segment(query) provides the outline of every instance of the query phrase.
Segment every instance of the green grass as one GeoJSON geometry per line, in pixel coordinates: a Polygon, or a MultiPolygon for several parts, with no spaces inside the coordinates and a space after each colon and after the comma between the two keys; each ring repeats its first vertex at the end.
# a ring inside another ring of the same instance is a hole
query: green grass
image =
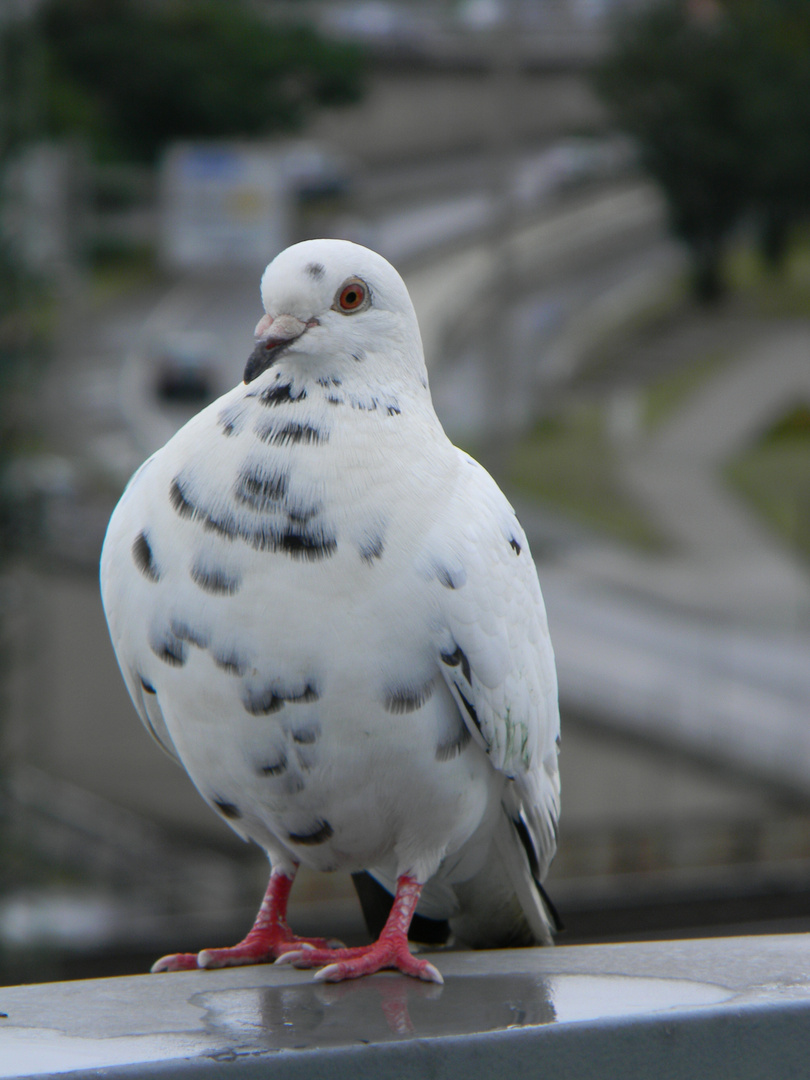
{"type": "Polygon", "coordinates": [[[645,424],[649,429],[653,429],[674,414],[681,407],[712,378],[734,359],[734,355],[726,350],[715,350],[707,354],[692,358],[684,357],[684,362],[677,370],[653,382],[645,391],[644,420],[645,424]]]}
{"type": "Polygon", "coordinates": [[[541,422],[512,449],[506,469],[506,481],[515,492],[551,506],[584,525],[604,533],[617,540],[648,550],[661,549],[664,541],[640,508],[621,485],[615,453],[604,433],[601,413],[597,407],[584,407],[570,414],[541,422]]]}
{"type": "Polygon", "coordinates": [[[801,406],[789,414],[756,444],[739,455],[726,466],[726,477],[732,488],[745,498],[766,523],[803,558],[810,560],[810,406],[801,406]]]}
{"type": "Polygon", "coordinates": [[[98,247],[91,253],[90,264],[90,303],[95,307],[101,306],[131,291],[144,287],[158,274],[156,254],[148,245],[140,246],[110,244],[98,247]]]}
{"type": "MultiPolygon", "coordinates": [[[[641,549],[662,550],[666,543],[640,506],[622,484],[618,452],[604,432],[604,411],[596,404],[542,421],[511,450],[504,478],[515,492],[549,505],[588,527],[641,549]]],[[[790,417],[728,466],[727,480],[783,538],[810,560],[810,407],[790,417]]],[[[810,316],[810,227],[796,234],[782,272],[773,273],[750,243],[741,243],[729,253],[726,269],[731,294],[728,301],[742,312],[764,320],[810,316]]],[[[697,355],[684,356],[682,365],[644,387],[642,423],[650,431],[669,418],[739,354],[733,343],[697,355]]],[[[684,300],[681,285],[656,308],[639,314],[589,358],[587,373],[621,372],[630,350],[667,331],[684,300]]],[[[728,318],[728,308],[721,308],[717,315],[728,318]]]]}
{"type": "Polygon", "coordinates": [[[768,267],[755,247],[748,243],[741,243],[729,252],[726,262],[726,275],[731,290],[739,298],[744,299],[754,313],[767,317],[810,317],[810,226],[796,231],[783,268],[776,272],[768,267]]]}

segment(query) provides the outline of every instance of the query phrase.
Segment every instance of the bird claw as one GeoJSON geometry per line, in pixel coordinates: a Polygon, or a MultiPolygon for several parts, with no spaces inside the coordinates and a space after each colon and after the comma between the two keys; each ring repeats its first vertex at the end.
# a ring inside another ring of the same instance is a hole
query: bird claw
{"type": "Polygon", "coordinates": [[[197,956],[198,964],[201,969],[214,969],[235,966],[242,966],[268,962],[273,959],[273,954],[264,949],[250,946],[244,947],[242,944],[226,948],[204,949],[197,956]]]}
{"type": "Polygon", "coordinates": [[[150,971],[153,973],[176,971],[197,970],[200,966],[198,962],[198,954],[190,953],[178,953],[174,954],[168,954],[158,959],[151,967],[150,971]]]}

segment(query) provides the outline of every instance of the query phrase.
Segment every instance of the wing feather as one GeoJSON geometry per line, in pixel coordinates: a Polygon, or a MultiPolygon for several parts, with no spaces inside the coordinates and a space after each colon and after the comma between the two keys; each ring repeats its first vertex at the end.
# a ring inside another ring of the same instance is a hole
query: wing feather
{"type": "Polygon", "coordinates": [[[541,881],[555,852],[560,789],[557,762],[559,723],[556,671],[542,595],[526,537],[510,504],[487,472],[471,458],[459,451],[462,459],[458,485],[428,537],[426,558],[434,567],[449,568],[451,578],[464,584],[439,589],[440,663],[442,673],[473,739],[486,751],[494,767],[510,779],[503,807],[514,823],[521,822],[536,850],[535,874],[541,881]]]}

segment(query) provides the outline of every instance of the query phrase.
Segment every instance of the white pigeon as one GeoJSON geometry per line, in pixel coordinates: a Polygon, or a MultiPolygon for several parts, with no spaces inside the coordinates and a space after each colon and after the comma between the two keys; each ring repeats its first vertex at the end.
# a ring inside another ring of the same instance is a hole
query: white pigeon
{"type": "Polygon", "coordinates": [[[148,731],[186,770],[204,799],[237,833],[263,847],[272,863],[269,884],[254,927],[236,947],[163,957],[152,970],[206,968],[280,960],[325,969],[315,977],[335,981],[390,968],[441,983],[437,968],[407,948],[412,919],[448,921],[458,938],[475,948],[550,943],[553,914],[540,884],[555,851],[559,802],[557,685],[544,605],[526,537],[505,497],[485,470],[448,440],[432,406],[417,319],[403,280],[380,255],[347,241],[316,240],[295,244],[272,260],[261,281],[264,314],[242,383],[199,413],[135,473],[112,516],[101,556],[102,595],[112,641],[130,695],[148,731]],[[366,872],[358,889],[373,922],[375,902],[386,897],[391,910],[375,943],[350,950],[293,935],[286,921],[287,895],[301,863],[318,871],[366,872]]]}

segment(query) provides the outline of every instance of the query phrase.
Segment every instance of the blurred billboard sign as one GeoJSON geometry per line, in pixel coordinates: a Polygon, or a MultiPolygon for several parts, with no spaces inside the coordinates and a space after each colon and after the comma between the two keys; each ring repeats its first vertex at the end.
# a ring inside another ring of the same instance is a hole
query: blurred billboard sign
{"type": "Polygon", "coordinates": [[[281,165],[276,154],[269,147],[258,144],[228,143],[177,143],[166,152],[161,168],[161,227],[160,244],[163,261],[173,269],[202,271],[231,266],[263,266],[289,243],[291,228],[291,201],[281,165]]]}

